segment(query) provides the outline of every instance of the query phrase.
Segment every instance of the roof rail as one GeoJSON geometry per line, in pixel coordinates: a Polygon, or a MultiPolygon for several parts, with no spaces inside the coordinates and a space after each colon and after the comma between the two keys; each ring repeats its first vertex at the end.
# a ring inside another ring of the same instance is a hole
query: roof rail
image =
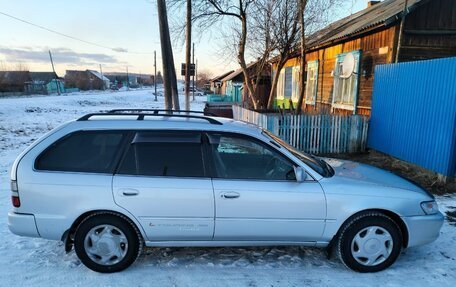
{"type": "Polygon", "coordinates": [[[199,119],[208,121],[210,124],[223,125],[220,121],[214,119],[209,117],[193,115],[171,114],[148,113],[146,112],[133,112],[125,113],[108,111],[108,112],[93,113],[87,114],[78,119],[77,121],[86,121],[90,119],[91,117],[96,116],[138,116],[136,120],[144,120],[145,115],[146,117],[152,116],[169,117],[184,118],[199,119]]]}
{"type": "Polygon", "coordinates": [[[128,112],[130,113],[135,112],[139,113],[148,112],[152,112],[155,114],[157,114],[165,112],[169,114],[171,114],[178,113],[176,114],[185,113],[200,114],[212,116],[216,116],[215,114],[208,112],[189,110],[179,110],[159,109],[113,109],[106,112],[111,113],[117,113],[128,112]]]}

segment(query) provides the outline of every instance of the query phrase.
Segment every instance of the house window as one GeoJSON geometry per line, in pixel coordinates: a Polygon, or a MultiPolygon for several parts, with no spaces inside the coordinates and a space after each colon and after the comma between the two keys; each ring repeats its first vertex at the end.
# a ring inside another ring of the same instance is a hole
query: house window
{"type": "Polygon", "coordinates": [[[319,62],[317,59],[316,61],[312,61],[307,63],[307,70],[306,91],[306,104],[311,105],[315,105],[316,101],[317,93],[318,82],[319,62]]]}
{"type": "MultiPolygon", "coordinates": [[[[277,100],[287,100],[292,99],[292,101],[297,102],[299,95],[299,71],[300,73],[299,67],[286,67],[281,70],[279,74],[276,91],[277,91],[277,100]]],[[[277,72],[274,70],[273,75],[277,72]]]]}
{"type": "Polygon", "coordinates": [[[294,102],[298,102],[299,98],[300,86],[300,68],[299,66],[295,66],[294,68],[293,66],[293,86],[292,101],[294,102]]]}
{"type": "Polygon", "coordinates": [[[333,108],[352,110],[354,114],[356,111],[356,104],[358,89],[359,77],[359,73],[360,51],[352,51],[355,60],[354,71],[351,76],[347,78],[341,77],[342,73],[343,63],[345,58],[348,53],[340,54],[337,57],[336,64],[334,72],[334,87],[332,107],[333,108]]]}
{"type": "Polygon", "coordinates": [[[286,68],[285,69],[285,74],[284,72],[285,77],[284,82],[284,97],[288,99],[292,97],[293,77],[293,67],[288,67],[286,68]]]}
{"type": "MultiPolygon", "coordinates": [[[[283,100],[284,98],[284,89],[283,85],[284,81],[284,70],[282,69],[279,73],[277,81],[276,91],[277,99],[279,100],[283,100]]],[[[274,75],[276,72],[277,71],[274,71],[274,75]]]]}

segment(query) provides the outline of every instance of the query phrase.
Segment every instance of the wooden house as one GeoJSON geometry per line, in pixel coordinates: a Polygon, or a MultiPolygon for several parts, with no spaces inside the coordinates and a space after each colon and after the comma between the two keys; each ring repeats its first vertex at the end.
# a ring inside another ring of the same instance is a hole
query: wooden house
{"type": "MultiPolygon", "coordinates": [[[[252,104],[247,100],[247,88],[245,82],[245,78],[243,72],[240,67],[239,69],[231,73],[222,79],[221,80],[221,94],[227,95],[231,97],[234,102],[242,102],[248,105],[252,104]]],[[[257,70],[259,67],[257,62],[252,62],[247,65],[247,70],[253,81],[259,81],[256,93],[259,97],[261,101],[267,101],[266,95],[268,95],[270,90],[271,81],[270,80],[271,68],[269,64],[265,65],[262,70],[260,78],[256,80],[257,70]]]]}
{"type": "Polygon", "coordinates": [[[234,70],[230,70],[232,71],[227,72],[215,77],[210,80],[210,89],[213,94],[221,94],[222,81],[221,80],[227,76],[234,72],[234,70]]]}
{"type": "Polygon", "coordinates": [[[101,90],[110,87],[110,83],[109,79],[105,76],[96,71],[92,70],[78,71],[80,70],[67,70],[65,77],[65,86],[69,88],[77,88],[81,90],[101,90]]]}
{"type": "Polygon", "coordinates": [[[4,93],[11,92],[17,92],[21,93],[25,91],[25,83],[31,80],[29,71],[0,71],[0,92],[4,93]]]}
{"type": "MultiPolygon", "coordinates": [[[[306,70],[302,74],[299,67],[300,57],[298,50],[280,72],[275,104],[287,108],[298,101],[299,89],[299,80],[302,75],[306,78],[305,95],[303,110],[307,113],[326,113],[370,115],[375,66],[381,64],[456,56],[456,0],[386,0],[384,1],[370,1],[367,8],[331,24],[325,28],[309,36],[306,42],[306,70]]],[[[272,59],[273,73],[277,71],[272,59]]]]}

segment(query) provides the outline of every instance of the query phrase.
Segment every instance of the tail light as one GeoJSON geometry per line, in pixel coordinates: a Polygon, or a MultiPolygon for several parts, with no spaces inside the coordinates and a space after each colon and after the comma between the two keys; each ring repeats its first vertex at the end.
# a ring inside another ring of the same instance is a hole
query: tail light
{"type": "Polygon", "coordinates": [[[20,203],[19,193],[18,190],[17,181],[13,180],[11,180],[11,186],[12,198],[12,203],[14,207],[20,207],[21,204],[20,203]]]}

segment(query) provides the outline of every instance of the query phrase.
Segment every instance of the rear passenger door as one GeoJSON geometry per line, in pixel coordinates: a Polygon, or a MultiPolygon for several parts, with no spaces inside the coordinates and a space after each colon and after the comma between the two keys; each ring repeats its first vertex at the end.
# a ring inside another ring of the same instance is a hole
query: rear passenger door
{"type": "Polygon", "coordinates": [[[192,240],[212,240],[214,228],[214,200],[211,180],[207,175],[201,144],[202,137],[200,132],[172,131],[140,131],[135,134],[124,157],[121,162],[113,179],[113,192],[116,204],[126,209],[136,217],[143,227],[149,241],[192,240]]]}

